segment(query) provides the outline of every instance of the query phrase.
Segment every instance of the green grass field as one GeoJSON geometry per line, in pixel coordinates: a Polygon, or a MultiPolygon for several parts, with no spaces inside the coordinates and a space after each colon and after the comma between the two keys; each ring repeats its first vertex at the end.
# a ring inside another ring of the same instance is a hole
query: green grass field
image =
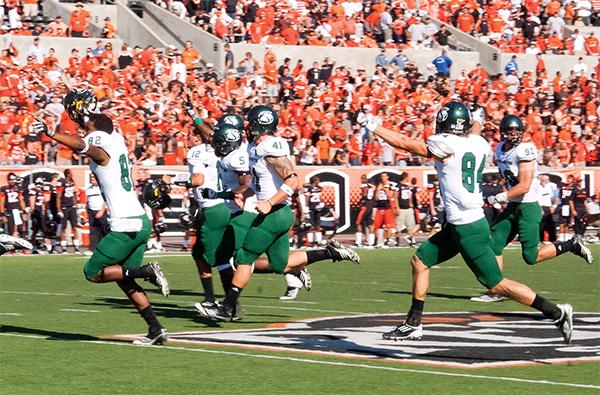
{"type": "MultiPolygon", "coordinates": [[[[146,331],[145,325],[114,284],[96,285],[85,281],[82,272],[85,256],[0,257],[0,394],[228,394],[323,394],[431,393],[460,394],[474,393],[485,394],[538,392],[543,394],[600,393],[600,366],[599,362],[472,369],[432,366],[281,351],[224,346],[183,344],[170,342],[161,347],[141,348],[111,337],[120,334],[140,334],[146,331]]],[[[273,323],[319,317],[382,313],[405,313],[410,303],[410,249],[360,250],[363,262],[360,266],[344,263],[321,263],[309,267],[313,278],[313,291],[303,292],[295,302],[278,301],[285,287],[282,276],[256,275],[241,296],[246,316],[240,323],[214,324],[202,320],[190,307],[194,302],[202,300],[201,288],[191,257],[185,255],[161,256],[159,260],[171,284],[172,295],[166,300],[153,290],[149,293],[161,322],[171,332],[261,328],[273,323]]],[[[600,312],[600,264],[588,265],[578,258],[567,255],[535,267],[529,267],[522,261],[519,249],[505,252],[506,276],[525,282],[552,301],[572,303],[576,312],[600,312]]],[[[432,282],[426,312],[469,312],[529,311],[512,301],[477,305],[467,299],[482,290],[461,260],[455,259],[432,271],[432,282]]],[[[593,246],[594,255],[600,258],[600,247],[593,246]]],[[[595,354],[600,353],[600,343],[596,343],[595,354]]]]}

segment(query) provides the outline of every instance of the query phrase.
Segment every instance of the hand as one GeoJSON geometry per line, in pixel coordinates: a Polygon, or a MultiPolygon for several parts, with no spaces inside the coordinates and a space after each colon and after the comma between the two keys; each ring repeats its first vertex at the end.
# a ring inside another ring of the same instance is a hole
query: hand
{"type": "Polygon", "coordinates": [[[234,198],[233,200],[238,207],[243,208],[244,204],[244,198],[242,194],[240,193],[236,193],[234,194],[234,198]]]}
{"type": "Polygon", "coordinates": [[[35,118],[35,120],[32,124],[32,130],[39,134],[42,133],[46,134],[49,137],[53,137],[55,133],[54,131],[49,129],[47,125],[41,120],[37,118],[35,118]]]}
{"type": "Polygon", "coordinates": [[[487,200],[490,205],[505,203],[508,201],[507,194],[506,192],[502,192],[492,196],[488,196],[487,200]]]}
{"type": "Polygon", "coordinates": [[[372,132],[377,128],[377,124],[373,122],[369,121],[366,115],[362,110],[359,110],[354,113],[353,118],[355,123],[371,132],[372,132]]]}
{"type": "Polygon", "coordinates": [[[62,211],[59,211],[57,214],[58,217],[62,220],[64,217],[64,215],[62,211]]]}
{"type": "Polygon", "coordinates": [[[271,211],[272,207],[272,205],[267,201],[258,201],[256,205],[256,208],[258,212],[262,215],[266,215],[271,211]]]}
{"type": "Polygon", "coordinates": [[[217,197],[217,192],[211,189],[206,188],[202,188],[201,190],[200,188],[200,194],[203,199],[216,199],[217,197]]]}
{"type": "Polygon", "coordinates": [[[190,118],[194,119],[198,118],[198,115],[194,109],[194,108],[191,102],[185,101],[183,103],[183,107],[186,113],[190,118]]]}

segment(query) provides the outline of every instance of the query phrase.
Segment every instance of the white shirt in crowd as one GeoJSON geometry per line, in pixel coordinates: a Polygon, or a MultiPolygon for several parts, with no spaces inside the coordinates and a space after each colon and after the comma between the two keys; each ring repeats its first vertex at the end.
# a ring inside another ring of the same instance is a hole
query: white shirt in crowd
{"type": "Polygon", "coordinates": [[[545,207],[551,207],[556,196],[558,191],[557,185],[553,182],[549,182],[544,185],[540,185],[540,195],[539,202],[540,206],[545,207]]]}

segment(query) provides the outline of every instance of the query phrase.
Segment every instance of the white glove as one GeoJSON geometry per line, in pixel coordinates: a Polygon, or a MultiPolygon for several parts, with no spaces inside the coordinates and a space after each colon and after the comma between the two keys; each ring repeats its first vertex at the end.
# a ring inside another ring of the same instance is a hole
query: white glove
{"type": "Polygon", "coordinates": [[[485,114],[483,108],[482,109],[481,107],[476,110],[472,112],[472,118],[473,122],[477,122],[481,125],[483,125],[484,117],[485,114]]]}
{"type": "Polygon", "coordinates": [[[359,110],[355,112],[354,117],[355,123],[362,127],[366,128],[368,131],[372,132],[376,129],[378,125],[374,122],[373,121],[369,121],[367,115],[361,110],[359,110]]]}
{"type": "Polygon", "coordinates": [[[54,131],[49,129],[47,125],[44,122],[37,118],[35,118],[35,120],[32,124],[32,129],[37,133],[43,133],[47,135],[48,137],[52,137],[56,134],[55,133],[54,131]]]}
{"type": "Polygon", "coordinates": [[[65,218],[64,217],[64,215],[62,211],[59,211],[57,214],[57,216],[61,219],[65,218]]]}
{"type": "Polygon", "coordinates": [[[498,204],[505,203],[508,201],[506,192],[502,192],[498,194],[490,196],[487,199],[489,204],[492,205],[498,204]]]}
{"type": "Polygon", "coordinates": [[[183,107],[187,115],[193,120],[197,118],[199,118],[191,102],[184,101],[183,103],[183,107]]]}

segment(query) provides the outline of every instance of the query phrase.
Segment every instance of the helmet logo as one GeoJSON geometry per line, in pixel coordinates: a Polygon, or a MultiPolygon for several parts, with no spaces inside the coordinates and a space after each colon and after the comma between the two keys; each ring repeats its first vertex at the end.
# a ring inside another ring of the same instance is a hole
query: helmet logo
{"type": "Polygon", "coordinates": [[[447,120],[449,115],[449,108],[444,106],[445,107],[442,107],[438,115],[438,121],[443,122],[447,120]]]}
{"type": "Polygon", "coordinates": [[[272,112],[267,110],[259,113],[257,118],[257,122],[262,125],[268,125],[273,123],[274,122],[274,118],[272,112]]]}
{"type": "Polygon", "coordinates": [[[225,116],[224,120],[223,118],[223,123],[225,124],[236,125],[236,117],[231,115],[227,115],[229,116],[225,116]]]}
{"type": "Polygon", "coordinates": [[[464,124],[464,119],[460,119],[460,118],[456,120],[456,125],[455,129],[458,130],[462,130],[464,129],[463,122],[464,124]]]}
{"type": "Polygon", "coordinates": [[[240,134],[238,130],[236,129],[230,129],[226,131],[224,135],[226,141],[229,142],[235,142],[239,140],[240,136],[240,134]]]}

